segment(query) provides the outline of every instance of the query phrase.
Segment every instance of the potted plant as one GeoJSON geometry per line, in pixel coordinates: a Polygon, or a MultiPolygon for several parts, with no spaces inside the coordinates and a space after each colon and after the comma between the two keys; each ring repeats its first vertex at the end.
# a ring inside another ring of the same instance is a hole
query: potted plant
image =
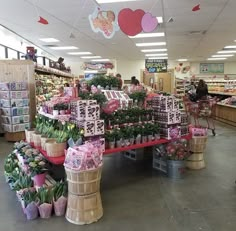
{"type": "Polygon", "coordinates": [[[54,130],[54,132],[52,136],[55,139],[51,140],[47,140],[46,143],[46,151],[48,156],[51,157],[57,157],[62,156],[66,153],[64,152],[67,147],[67,141],[69,137],[69,135],[67,131],[63,130],[54,130]]]}
{"type": "Polygon", "coordinates": [[[108,144],[108,146],[110,149],[114,149],[115,147],[115,135],[114,131],[110,130],[108,131],[106,131],[105,134],[105,139],[108,144]]]}
{"type": "Polygon", "coordinates": [[[148,142],[151,142],[153,139],[153,124],[151,123],[146,123],[148,124],[144,124],[144,129],[145,133],[147,136],[148,142]]]}
{"type": "Polygon", "coordinates": [[[44,158],[40,155],[29,158],[28,161],[29,171],[31,174],[32,180],[33,178],[34,186],[36,186],[41,187],[45,182],[46,173],[47,169],[46,166],[46,162],[44,158]]]}
{"type": "Polygon", "coordinates": [[[16,157],[15,153],[10,153],[4,161],[4,173],[6,181],[8,184],[11,180],[11,175],[14,170],[17,169],[19,170],[18,166],[18,162],[19,162],[17,158],[16,157]]]}
{"type": "Polygon", "coordinates": [[[63,216],[65,214],[67,202],[67,186],[65,182],[57,182],[54,186],[52,190],[53,195],[53,199],[54,211],[56,216],[63,216]]]}
{"type": "Polygon", "coordinates": [[[129,139],[130,145],[133,145],[134,143],[135,138],[134,137],[134,128],[135,127],[132,126],[128,127],[129,139]]]}
{"type": "Polygon", "coordinates": [[[37,191],[36,193],[35,189],[29,189],[31,190],[26,190],[22,193],[21,197],[22,205],[23,210],[28,220],[32,220],[38,218],[38,214],[37,199],[37,191]]]}
{"type": "Polygon", "coordinates": [[[187,159],[188,155],[189,155],[187,149],[187,142],[183,142],[179,140],[177,141],[171,142],[166,146],[167,160],[167,173],[168,177],[175,179],[180,179],[184,177],[185,168],[185,159],[187,159]]]}
{"type": "Polygon", "coordinates": [[[158,124],[156,123],[154,123],[153,126],[153,131],[155,139],[156,140],[160,139],[160,128],[158,124]]]}
{"type": "Polygon", "coordinates": [[[48,188],[42,187],[40,188],[39,189],[37,195],[38,201],[39,199],[39,204],[38,206],[40,217],[46,219],[51,217],[52,211],[52,207],[53,195],[51,191],[48,188]]]}
{"type": "Polygon", "coordinates": [[[143,130],[142,126],[138,125],[134,127],[134,132],[135,142],[136,144],[140,144],[141,143],[142,135],[143,132],[141,131],[143,130]]]}
{"type": "Polygon", "coordinates": [[[125,127],[121,129],[123,136],[124,142],[124,146],[129,146],[130,144],[130,136],[128,127],[125,127]]]}
{"type": "Polygon", "coordinates": [[[114,130],[115,135],[116,147],[118,148],[122,147],[122,141],[123,135],[120,129],[118,128],[114,130]]]}

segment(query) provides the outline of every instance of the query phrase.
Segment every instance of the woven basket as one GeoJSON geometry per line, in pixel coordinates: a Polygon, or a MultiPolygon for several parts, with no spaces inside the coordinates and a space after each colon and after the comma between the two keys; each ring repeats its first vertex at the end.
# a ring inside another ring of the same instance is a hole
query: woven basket
{"type": "Polygon", "coordinates": [[[204,154],[202,153],[193,153],[192,155],[188,157],[188,160],[191,161],[199,161],[204,160],[204,154]]]}
{"type": "Polygon", "coordinates": [[[32,134],[36,131],[33,129],[26,129],[25,132],[26,142],[28,143],[32,143],[33,142],[33,138],[32,134]]]}
{"type": "Polygon", "coordinates": [[[186,161],[186,167],[190,169],[197,170],[198,170],[202,169],[206,167],[205,165],[205,161],[203,160],[199,161],[186,161]]]}
{"type": "Polygon", "coordinates": [[[79,225],[90,224],[99,220],[103,215],[103,211],[100,192],[96,192],[98,193],[83,196],[79,196],[75,195],[69,193],[68,197],[68,201],[66,215],[66,219],[71,223],[79,225]]]}
{"type": "Polygon", "coordinates": [[[43,151],[46,151],[46,141],[51,141],[56,139],[45,137],[46,136],[41,136],[41,147],[43,151]]]}
{"type": "Polygon", "coordinates": [[[57,143],[54,138],[53,140],[47,140],[46,143],[46,151],[48,156],[51,157],[56,157],[63,156],[65,154],[64,150],[66,149],[67,145],[67,143],[66,142],[62,143],[57,143]]]}
{"type": "Polygon", "coordinates": [[[76,171],[66,168],[65,169],[67,177],[68,185],[68,191],[73,194],[80,195],[86,195],[94,193],[100,191],[100,183],[102,170],[102,166],[98,168],[93,170],[81,171],[76,171]]]}
{"type": "Polygon", "coordinates": [[[206,148],[207,136],[200,136],[198,137],[192,137],[192,139],[190,141],[190,151],[196,153],[200,153],[204,152],[205,148],[206,148]]]}
{"type": "Polygon", "coordinates": [[[32,133],[33,143],[35,147],[40,148],[41,146],[41,134],[35,133],[36,132],[32,133]]]}

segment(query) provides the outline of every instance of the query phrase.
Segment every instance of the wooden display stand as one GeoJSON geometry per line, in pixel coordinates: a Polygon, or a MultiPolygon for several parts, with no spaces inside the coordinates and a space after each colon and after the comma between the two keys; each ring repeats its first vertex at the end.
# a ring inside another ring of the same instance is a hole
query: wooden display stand
{"type": "Polygon", "coordinates": [[[25,132],[13,132],[15,133],[6,132],[4,138],[5,136],[5,140],[9,142],[16,142],[21,140],[25,140],[25,132]]]}
{"type": "Polygon", "coordinates": [[[228,105],[226,105],[219,103],[216,105],[215,116],[216,120],[217,120],[224,123],[228,124],[232,126],[236,126],[236,106],[228,105]]]}

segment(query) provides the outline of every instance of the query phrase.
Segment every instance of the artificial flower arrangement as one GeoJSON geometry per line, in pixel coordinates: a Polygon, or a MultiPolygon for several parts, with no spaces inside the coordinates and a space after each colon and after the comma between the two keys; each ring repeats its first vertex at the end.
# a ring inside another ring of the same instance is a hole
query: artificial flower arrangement
{"type": "Polygon", "coordinates": [[[185,139],[178,139],[180,140],[173,141],[167,144],[166,147],[166,151],[167,159],[172,160],[184,160],[188,158],[189,157],[188,144],[187,140],[185,139]]]}

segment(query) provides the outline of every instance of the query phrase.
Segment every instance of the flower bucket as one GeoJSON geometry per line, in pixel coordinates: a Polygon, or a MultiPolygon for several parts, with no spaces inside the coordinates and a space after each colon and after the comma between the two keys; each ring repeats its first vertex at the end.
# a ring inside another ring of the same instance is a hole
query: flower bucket
{"type": "Polygon", "coordinates": [[[116,140],[116,147],[118,148],[122,147],[122,140],[120,139],[121,140],[116,140]]]}
{"type": "Polygon", "coordinates": [[[130,143],[129,139],[125,139],[124,142],[124,146],[129,146],[130,144],[130,143]]]}
{"type": "Polygon", "coordinates": [[[43,151],[46,151],[46,142],[49,141],[55,140],[56,139],[45,137],[46,136],[41,136],[41,147],[43,151]]]}
{"type": "Polygon", "coordinates": [[[186,165],[184,160],[168,160],[167,163],[167,174],[169,178],[176,179],[181,179],[185,176],[184,175],[186,169],[186,165]]]}
{"type": "Polygon", "coordinates": [[[147,136],[142,136],[142,143],[146,143],[147,141],[147,136]]]}
{"type": "Polygon", "coordinates": [[[41,218],[46,219],[50,218],[52,213],[52,204],[44,203],[45,204],[40,204],[42,205],[38,206],[39,212],[41,218]]]}
{"type": "Polygon", "coordinates": [[[38,208],[36,203],[34,202],[30,202],[32,203],[28,204],[24,210],[27,220],[33,220],[37,218],[38,218],[38,208]]]}
{"type": "Polygon", "coordinates": [[[142,137],[141,136],[137,136],[135,140],[136,145],[137,144],[140,144],[141,142],[142,137]]]}
{"type": "Polygon", "coordinates": [[[60,143],[58,143],[54,140],[47,140],[46,143],[46,151],[48,156],[51,157],[55,157],[64,156],[64,151],[67,147],[67,143],[66,142],[60,143]]]}
{"type": "Polygon", "coordinates": [[[111,141],[113,142],[109,142],[109,147],[110,149],[114,149],[115,147],[115,141],[111,141]]]}
{"type": "Polygon", "coordinates": [[[58,216],[64,216],[66,211],[67,202],[67,198],[63,196],[61,196],[58,200],[53,202],[55,215],[58,216]]]}
{"type": "Polygon", "coordinates": [[[153,138],[153,135],[148,135],[148,142],[152,142],[153,138]]]}
{"type": "Polygon", "coordinates": [[[160,134],[155,134],[155,140],[159,140],[160,138],[160,134]]]}
{"type": "Polygon", "coordinates": [[[32,143],[33,141],[32,133],[33,134],[35,132],[34,129],[26,129],[25,131],[25,135],[27,143],[32,143]]]}
{"type": "Polygon", "coordinates": [[[42,173],[42,174],[35,175],[33,178],[34,186],[38,186],[39,187],[43,186],[43,185],[45,182],[46,177],[46,173],[42,173]]]}
{"type": "Polygon", "coordinates": [[[129,142],[130,140],[130,145],[134,145],[134,138],[130,138],[130,139],[129,142]]]}
{"type": "Polygon", "coordinates": [[[33,142],[35,147],[38,148],[42,147],[41,146],[41,134],[36,133],[32,133],[33,142]]]}

